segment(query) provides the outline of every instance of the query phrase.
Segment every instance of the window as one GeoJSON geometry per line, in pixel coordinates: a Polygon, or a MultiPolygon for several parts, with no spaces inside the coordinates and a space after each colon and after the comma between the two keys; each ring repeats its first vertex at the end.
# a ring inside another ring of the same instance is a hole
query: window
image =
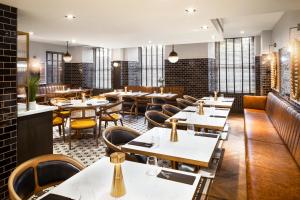
{"type": "MultiPolygon", "coordinates": [[[[62,83],[63,81],[63,68],[64,64],[63,59],[63,54],[64,53],[47,51],[46,53],[46,72],[45,71],[45,70],[41,70],[41,74],[46,73],[47,83],[62,83]]],[[[43,76],[40,77],[43,78],[43,76]]]]}
{"type": "Polygon", "coordinates": [[[254,46],[254,37],[246,37],[244,38],[234,38],[226,39],[222,42],[216,43],[217,72],[218,86],[220,92],[231,93],[255,93],[255,69],[254,46]]]}
{"type": "Polygon", "coordinates": [[[145,47],[141,47],[141,54],[142,82],[142,86],[151,86],[158,87],[162,85],[163,85],[164,75],[164,46],[147,46],[145,47]]]}
{"type": "Polygon", "coordinates": [[[112,72],[111,61],[111,50],[106,48],[94,48],[94,57],[95,73],[94,77],[95,79],[94,84],[94,88],[105,89],[111,89],[112,87],[112,80],[111,76],[112,72]]]}

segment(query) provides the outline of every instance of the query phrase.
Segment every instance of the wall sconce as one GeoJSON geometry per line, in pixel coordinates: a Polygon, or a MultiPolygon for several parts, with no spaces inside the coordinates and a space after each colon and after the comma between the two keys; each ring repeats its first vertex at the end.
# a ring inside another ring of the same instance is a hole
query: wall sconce
{"type": "Polygon", "coordinates": [[[41,67],[41,63],[39,59],[35,56],[34,56],[30,59],[29,64],[29,71],[34,74],[38,74],[40,71],[41,67]]]}
{"type": "Polygon", "coordinates": [[[120,63],[119,62],[115,62],[114,60],[113,65],[113,67],[119,67],[120,65],[120,63]]]}

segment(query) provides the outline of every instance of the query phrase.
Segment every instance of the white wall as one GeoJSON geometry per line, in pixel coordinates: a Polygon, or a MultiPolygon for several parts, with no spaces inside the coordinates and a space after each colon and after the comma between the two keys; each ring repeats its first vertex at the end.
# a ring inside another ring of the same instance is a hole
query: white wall
{"type": "Polygon", "coordinates": [[[261,54],[268,54],[269,52],[270,45],[273,43],[272,34],[272,30],[265,30],[261,32],[261,54]]]}
{"type": "MultiPolygon", "coordinates": [[[[209,56],[208,43],[195,43],[193,44],[180,44],[174,45],[174,50],[178,53],[179,59],[184,59],[203,58],[208,58],[209,56]]],[[[167,58],[169,54],[172,50],[172,45],[168,45],[165,49],[165,57],[167,58]]]]}
{"type": "Polygon", "coordinates": [[[38,42],[30,41],[29,51],[30,57],[31,59],[34,55],[35,56],[40,60],[40,62],[45,64],[46,62],[46,51],[51,51],[60,52],[64,53],[66,50],[66,46],[61,45],[57,45],[48,43],[44,43],[38,42]]]}
{"type": "Polygon", "coordinates": [[[289,37],[289,28],[297,26],[300,22],[300,10],[293,10],[295,11],[290,11],[286,12],[273,28],[273,33],[272,35],[273,41],[277,43],[277,49],[279,49],[283,47],[288,47],[289,37]]]}
{"type": "Polygon", "coordinates": [[[72,56],[72,63],[93,63],[93,49],[90,47],[80,46],[70,47],[69,51],[72,56]]]}
{"type": "Polygon", "coordinates": [[[112,61],[138,61],[138,47],[134,47],[136,48],[124,48],[112,49],[112,61]]]}

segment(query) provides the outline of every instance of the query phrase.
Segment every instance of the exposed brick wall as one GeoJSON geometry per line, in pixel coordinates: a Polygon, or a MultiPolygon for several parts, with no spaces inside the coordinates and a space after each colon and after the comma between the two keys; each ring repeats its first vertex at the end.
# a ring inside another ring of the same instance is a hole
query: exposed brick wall
{"type": "Polygon", "coordinates": [[[267,61],[267,55],[265,54],[261,56],[260,69],[260,95],[267,95],[271,90],[271,77],[270,62],[267,61]]]}
{"type": "Polygon", "coordinates": [[[93,63],[65,63],[64,76],[64,80],[65,84],[69,84],[73,87],[78,87],[89,88],[93,86],[94,75],[93,70],[93,63]]]}
{"type": "Polygon", "coordinates": [[[141,70],[140,63],[136,61],[128,61],[128,85],[135,86],[140,86],[142,82],[141,77],[141,70]]]}
{"type": "Polygon", "coordinates": [[[181,59],[175,64],[171,63],[167,60],[165,60],[165,86],[184,86],[185,90],[185,94],[193,96],[198,98],[209,95],[209,67],[214,61],[214,59],[206,58],[200,58],[196,59],[181,59]]]}
{"type": "Polygon", "coordinates": [[[15,167],[17,158],[16,152],[17,144],[17,115],[16,92],[16,70],[17,40],[17,9],[15,8],[0,4],[0,72],[0,199],[8,199],[8,193],[7,186],[8,178],[10,174],[15,167]]]}

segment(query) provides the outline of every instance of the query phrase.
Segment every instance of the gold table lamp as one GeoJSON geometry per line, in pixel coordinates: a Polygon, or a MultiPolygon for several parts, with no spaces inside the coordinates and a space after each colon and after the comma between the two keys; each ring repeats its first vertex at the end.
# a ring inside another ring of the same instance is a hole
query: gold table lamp
{"type": "Polygon", "coordinates": [[[218,92],[216,91],[214,91],[214,100],[217,101],[218,97],[218,92]]]}
{"type": "Polygon", "coordinates": [[[126,191],[123,177],[121,165],[125,160],[125,154],[121,152],[115,152],[110,155],[110,162],[114,164],[114,172],[113,176],[111,192],[111,196],[116,197],[120,197],[126,194],[126,191]]]}
{"type": "Polygon", "coordinates": [[[173,142],[177,142],[178,140],[177,128],[176,125],[178,121],[177,119],[170,119],[170,121],[172,125],[171,133],[170,137],[170,141],[173,142]]]}
{"type": "Polygon", "coordinates": [[[164,92],[164,88],[162,86],[160,89],[160,93],[163,94],[164,92]]]}
{"type": "Polygon", "coordinates": [[[204,101],[199,101],[198,110],[198,114],[200,115],[204,115],[204,101]]]}

